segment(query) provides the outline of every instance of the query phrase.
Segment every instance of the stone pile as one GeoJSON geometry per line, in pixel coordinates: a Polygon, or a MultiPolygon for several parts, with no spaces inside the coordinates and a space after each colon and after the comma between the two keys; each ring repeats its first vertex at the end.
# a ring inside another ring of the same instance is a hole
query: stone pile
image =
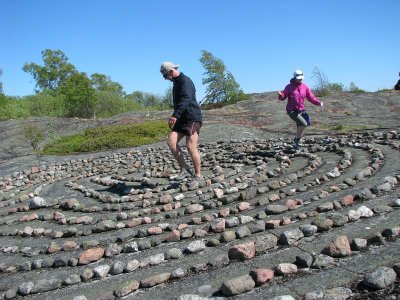
{"type": "Polygon", "coordinates": [[[390,288],[398,279],[400,258],[397,238],[400,233],[399,215],[400,199],[398,191],[400,177],[399,152],[399,135],[394,132],[305,139],[303,149],[296,150],[285,140],[234,140],[200,145],[204,179],[199,181],[187,179],[181,182],[171,180],[179,170],[166,147],[130,151],[48,165],[34,166],[28,170],[17,171],[0,179],[0,299],[51,297],[59,299],[75,299],[109,299],[127,296],[140,299],[201,299],[245,295],[271,298],[281,296],[310,300],[328,296],[334,299],[344,299],[361,292],[362,288],[372,291],[390,288]],[[326,274],[326,285],[322,290],[314,279],[318,273],[326,274]],[[334,274],[341,267],[348,272],[346,280],[338,280],[334,274]],[[379,251],[383,253],[377,263],[371,268],[370,259],[379,251]],[[345,267],[354,260],[358,263],[355,271],[345,267]],[[279,286],[287,288],[287,295],[281,293],[279,286]],[[297,283],[310,279],[309,286],[297,283]],[[107,288],[103,288],[102,282],[107,282],[107,288]]]}

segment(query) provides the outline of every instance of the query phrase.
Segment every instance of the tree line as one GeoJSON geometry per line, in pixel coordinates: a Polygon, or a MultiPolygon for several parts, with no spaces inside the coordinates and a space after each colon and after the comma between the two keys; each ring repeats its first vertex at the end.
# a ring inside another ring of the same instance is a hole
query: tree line
{"type": "MultiPolygon", "coordinates": [[[[163,110],[172,108],[172,87],[168,88],[162,96],[137,90],[127,95],[122,85],[114,81],[108,76],[104,74],[96,73],[89,75],[76,69],[74,65],[70,63],[68,58],[62,50],[44,49],[42,53],[43,65],[31,62],[23,64],[22,70],[32,76],[35,82],[35,94],[22,97],[14,97],[3,95],[3,85],[0,81],[0,121],[12,118],[22,118],[34,116],[76,117],[85,118],[96,118],[106,117],[133,110],[163,110]]],[[[222,104],[233,103],[245,99],[245,95],[240,87],[221,59],[217,58],[207,51],[203,50],[199,59],[205,69],[204,76],[202,83],[207,85],[206,94],[201,103],[206,104],[213,104],[218,103],[222,104]]],[[[0,68],[0,76],[3,74],[0,68]]]]}

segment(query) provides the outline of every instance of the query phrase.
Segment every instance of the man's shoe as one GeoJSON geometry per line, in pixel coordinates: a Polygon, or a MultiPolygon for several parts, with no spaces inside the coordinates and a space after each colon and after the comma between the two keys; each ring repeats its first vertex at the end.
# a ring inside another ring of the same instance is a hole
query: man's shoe
{"type": "Polygon", "coordinates": [[[204,177],[200,175],[194,175],[193,178],[194,181],[199,181],[199,182],[204,180],[204,177]]]}

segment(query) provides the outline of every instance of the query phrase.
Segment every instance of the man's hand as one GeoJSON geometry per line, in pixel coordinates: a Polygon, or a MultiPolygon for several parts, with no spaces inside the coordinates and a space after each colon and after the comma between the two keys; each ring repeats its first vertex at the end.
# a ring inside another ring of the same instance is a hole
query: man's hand
{"type": "Polygon", "coordinates": [[[170,116],[168,122],[168,126],[169,124],[170,129],[172,129],[177,120],[177,118],[173,116],[170,116]]]}
{"type": "Polygon", "coordinates": [[[324,104],[321,100],[320,105],[320,106],[323,110],[324,107],[324,104]]]}
{"type": "Polygon", "coordinates": [[[278,96],[283,97],[283,93],[280,91],[277,92],[278,96]]]}

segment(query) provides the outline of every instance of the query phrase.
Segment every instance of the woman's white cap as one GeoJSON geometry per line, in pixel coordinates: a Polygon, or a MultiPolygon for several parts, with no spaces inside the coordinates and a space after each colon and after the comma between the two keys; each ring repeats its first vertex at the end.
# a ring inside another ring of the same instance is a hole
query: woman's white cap
{"type": "Polygon", "coordinates": [[[295,70],[293,75],[295,79],[301,80],[305,78],[304,77],[302,70],[298,69],[299,70],[295,70]]]}

